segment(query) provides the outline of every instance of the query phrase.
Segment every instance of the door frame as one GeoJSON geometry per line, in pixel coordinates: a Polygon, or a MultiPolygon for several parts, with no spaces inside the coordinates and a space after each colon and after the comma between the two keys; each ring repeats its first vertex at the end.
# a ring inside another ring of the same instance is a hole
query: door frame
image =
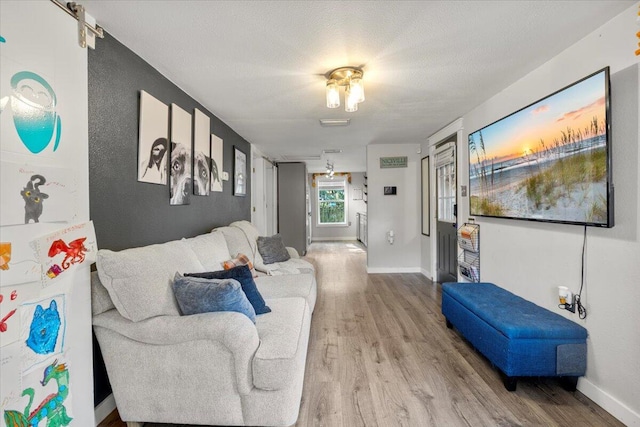
{"type": "Polygon", "coordinates": [[[277,233],[277,165],[267,158],[263,156],[261,152],[252,146],[251,151],[252,156],[251,171],[251,221],[256,227],[261,235],[265,235],[269,236],[277,233]]]}
{"type": "MultiPolygon", "coordinates": [[[[428,149],[431,159],[435,159],[436,147],[456,134],[456,188],[457,222],[460,223],[462,218],[466,215],[466,206],[461,205],[460,183],[464,178],[460,176],[460,166],[466,155],[464,150],[459,150],[463,140],[463,119],[460,117],[428,138],[428,149]]],[[[435,167],[430,167],[430,213],[432,220],[430,222],[431,248],[431,263],[432,281],[437,279],[438,254],[437,249],[437,213],[436,174],[435,167]]]]}

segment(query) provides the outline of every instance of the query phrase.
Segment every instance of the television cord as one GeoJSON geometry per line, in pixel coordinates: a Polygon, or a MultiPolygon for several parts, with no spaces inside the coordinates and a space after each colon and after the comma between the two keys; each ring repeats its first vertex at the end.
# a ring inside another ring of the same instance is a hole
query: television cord
{"type": "Polygon", "coordinates": [[[581,304],[581,297],[585,281],[585,259],[587,235],[587,227],[585,224],[584,228],[584,232],[582,252],[581,280],[580,290],[577,296],[575,302],[580,319],[585,319],[587,315],[587,311],[585,307],[581,304]]]}

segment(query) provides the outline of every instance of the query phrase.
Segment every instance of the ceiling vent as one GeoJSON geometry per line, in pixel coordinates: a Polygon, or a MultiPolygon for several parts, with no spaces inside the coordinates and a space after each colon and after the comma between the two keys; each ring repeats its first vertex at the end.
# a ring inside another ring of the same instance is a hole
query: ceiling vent
{"type": "Polygon", "coordinates": [[[348,126],[350,123],[350,119],[320,119],[320,122],[321,126],[325,127],[329,127],[348,126]]]}
{"type": "Polygon", "coordinates": [[[343,150],[341,149],[325,149],[324,151],[323,149],[323,154],[338,154],[342,153],[343,150]]]}

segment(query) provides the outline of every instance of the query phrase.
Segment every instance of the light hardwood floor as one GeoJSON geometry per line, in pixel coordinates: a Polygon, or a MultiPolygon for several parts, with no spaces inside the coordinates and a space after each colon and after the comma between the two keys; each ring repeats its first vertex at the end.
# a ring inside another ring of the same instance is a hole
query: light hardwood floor
{"type": "MultiPolygon", "coordinates": [[[[311,244],[307,257],[317,266],[318,298],[313,317],[302,401],[297,426],[570,426],[623,426],[617,420],[579,392],[567,392],[553,379],[520,380],[515,392],[506,391],[496,369],[454,331],[447,329],[440,311],[441,294],[439,285],[433,283],[420,274],[366,274],[366,254],[359,244],[322,242],[311,244]]],[[[124,426],[115,412],[99,427],[117,427],[124,426]]],[[[160,424],[145,424],[150,427],[160,424]]]]}

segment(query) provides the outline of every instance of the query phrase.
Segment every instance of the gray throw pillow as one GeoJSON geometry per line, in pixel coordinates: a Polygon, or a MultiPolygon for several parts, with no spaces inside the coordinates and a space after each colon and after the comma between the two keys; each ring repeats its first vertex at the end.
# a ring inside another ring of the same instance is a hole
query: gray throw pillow
{"type": "Polygon", "coordinates": [[[233,311],[245,314],[254,324],[256,320],[255,310],[247,298],[239,282],[233,279],[209,279],[193,277],[186,277],[176,272],[173,284],[174,294],[183,315],[189,315],[209,312],[228,311],[233,311]]]}
{"type": "Polygon", "coordinates": [[[269,264],[286,261],[290,259],[290,255],[285,246],[280,235],[278,234],[269,237],[259,236],[257,242],[258,250],[263,259],[264,264],[269,264]]]}

